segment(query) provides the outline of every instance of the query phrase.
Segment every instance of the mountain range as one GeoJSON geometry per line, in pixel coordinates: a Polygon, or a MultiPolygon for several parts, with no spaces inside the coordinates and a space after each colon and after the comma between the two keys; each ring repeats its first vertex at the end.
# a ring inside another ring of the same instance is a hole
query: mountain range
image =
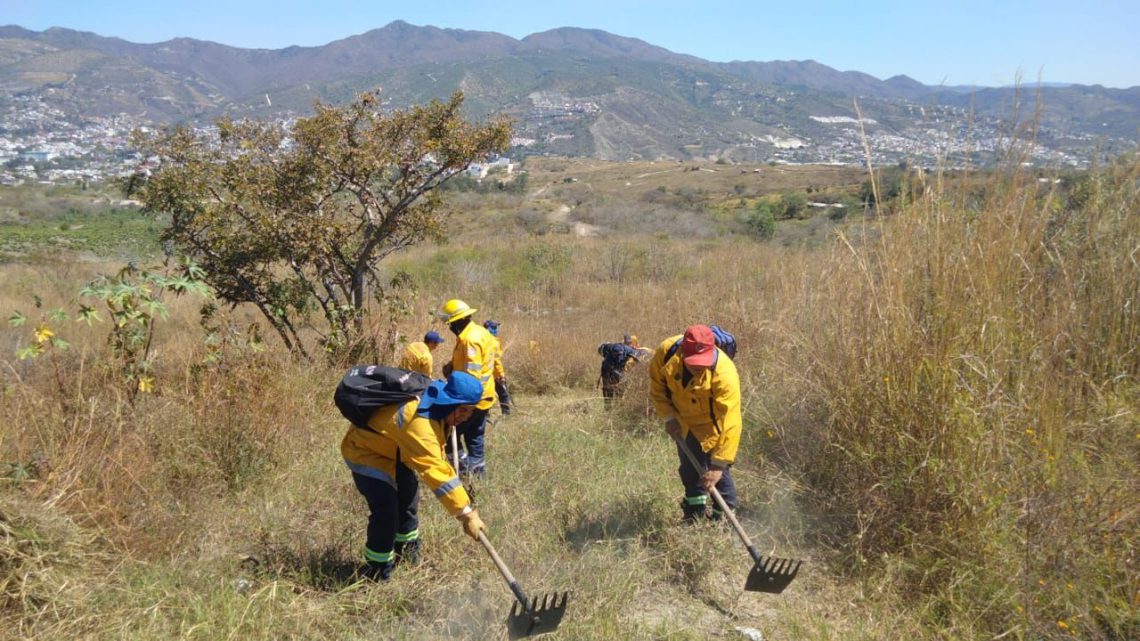
{"type": "Polygon", "coordinates": [[[240,117],[287,117],[308,113],[314,101],[341,102],[362,91],[380,88],[383,104],[396,108],[463,90],[473,118],[503,111],[516,119],[517,143],[535,153],[586,155],[612,159],[705,157],[755,161],[783,157],[790,160],[843,161],[862,152],[851,138],[862,114],[864,135],[902,155],[969,157],[987,150],[990,142],[1010,136],[1015,122],[1038,122],[1036,143],[1043,153],[1071,157],[1102,149],[1126,149],[1140,138],[1140,87],[1122,89],[1077,85],[982,88],[932,87],[901,75],[882,80],[858,71],[840,71],[814,61],[712,62],[599,30],[563,27],[517,39],[496,33],[418,26],[399,21],[318,47],[244,49],[185,37],[148,45],[58,27],[37,32],[16,26],[0,27],[0,106],[31,97],[78,119],[125,114],[155,122],[206,122],[222,113],[240,117]]]}

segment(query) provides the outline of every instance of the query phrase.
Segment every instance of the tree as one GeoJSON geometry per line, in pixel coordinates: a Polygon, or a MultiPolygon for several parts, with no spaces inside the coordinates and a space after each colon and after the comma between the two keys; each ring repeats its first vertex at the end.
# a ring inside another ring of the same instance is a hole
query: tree
{"type": "Polygon", "coordinates": [[[364,313],[370,293],[381,299],[384,293],[375,268],[387,255],[423,240],[441,237],[447,213],[437,188],[470,165],[506,148],[511,127],[504,117],[476,125],[460,116],[463,97],[458,91],[449,100],[383,113],[377,93],[365,93],[342,107],[316,103],[314,116],[297,120],[291,127],[256,121],[218,120],[216,137],[183,126],[134,138],[138,149],[161,160],[159,168],[137,191],[146,212],[172,216],[162,238],[199,263],[219,298],[233,304],[255,304],[292,352],[308,356],[298,329],[309,314],[320,310],[328,325],[317,330],[322,345],[332,353],[361,346],[364,313]]]}

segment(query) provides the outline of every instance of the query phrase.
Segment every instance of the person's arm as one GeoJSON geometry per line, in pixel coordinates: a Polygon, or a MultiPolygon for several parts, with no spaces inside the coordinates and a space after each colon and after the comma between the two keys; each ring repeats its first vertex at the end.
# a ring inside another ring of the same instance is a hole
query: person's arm
{"type": "Polygon", "coordinates": [[[666,348],[659,348],[652,358],[649,367],[649,394],[655,410],[658,417],[666,421],[676,418],[676,413],[668,394],[666,385],[665,360],[666,348]]]}
{"type": "Polygon", "coordinates": [[[493,376],[495,380],[503,380],[505,377],[505,371],[503,366],[502,357],[503,352],[502,349],[501,344],[496,338],[495,347],[495,359],[494,363],[493,376]]]}
{"type": "Polygon", "coordinates": [[[742,429],[741,396],[738,374],[730,359],[725,357],[720,359],[714,372],[713,399],[713,413],[720,436],[717,443],[710,452],[710,460],[713,467],[723,469],[735,461],[742,429]]]}
{"type": "Polygon", "coordinates": [[[442,450],[429,420],[414,414],[415,403],[408,404],[414,408],[408,411],[412,414],[396,432],[401,458],[428,486],[452,516],[458,516],[470,507],[470,498],[456,472],[442,455],[442,450]]]}

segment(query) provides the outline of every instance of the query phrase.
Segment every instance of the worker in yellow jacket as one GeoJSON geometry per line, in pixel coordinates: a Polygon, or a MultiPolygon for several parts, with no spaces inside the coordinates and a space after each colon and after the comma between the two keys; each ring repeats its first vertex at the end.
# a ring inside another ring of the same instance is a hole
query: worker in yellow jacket
{"type": "Polygon", "coordinates": [[[432,379],[433,363],[432,352],[444,342],[441,336],[435,331],[428,331],[424,336],[423,340],[410,343],[405,349],[398,365],[399,368],[418,372],[432,379]]]}
{"type": "Polygon", "coordinates": [[[492,336],[495,353],[495,361],[493,371],[494,384],[502,415],[506,416],[511,414],[511,401],[503,364],[503,355],[504,351],[498,334],[501,322],[488,319],[484,321],[483,326],[492,336]]]}
{"type": "Polygon", "coordinates": [[[439,317],[444,318],[457,339],[450,365],[453,372],[465,372],[477,378],[484,387],[483,396],[468,419],[456,427],[457,436],[463,443],[467,453],[460,458],[459,466],[463,472],[482,477],[486,472],[484,440],[488,411],[494,405],[496,394],[493,376],[496,352],[491,334],[482,326],[472,321],[472,316],[477,310],[458,299],[450,299],[443,306],[439,317]]]}
{"type": "Polygon", "coordinates": [[[475,540],[485,528],[456,472],[445,458],[443,444],[448,429],[468,418],[483,395],[483,385],[475,377],[457,371],[444,380],[433,381],[419,399],[380,407],[370,417],[367,429],[352,426],[342,440],[341,451],[358,490],[367,501],[370,512],[365,549],[366,565],[361,573],[376,580],[387,580],[397,561],[415,562],[419,550],[418,512],[419,484],[417,475],[423,479],[446,509],[460,521],[465,532],[475,540]]]}
{"type": "Polygon", "coordinates": [[[729,468],[735,462],[742,426],[740,382],[734,362],[716,345],[713,331],[707,325],[692,325],[681,335],[672,337],[662,342],[655,352],[649,366],[650,396],[658,416],[665,421],[666,432],[681,439],[702,464],[703,470],[695,470],[678,446],[679,473],[686,492],[682,507],[684,519],[689,522],[708,516],[715,518],[723,516],[715,507],[710,515],[707,510],[709,501],[708,490],[714,487],[720,492],[730,508],[736,508],[737,500],[734,483],[729,468]]]}

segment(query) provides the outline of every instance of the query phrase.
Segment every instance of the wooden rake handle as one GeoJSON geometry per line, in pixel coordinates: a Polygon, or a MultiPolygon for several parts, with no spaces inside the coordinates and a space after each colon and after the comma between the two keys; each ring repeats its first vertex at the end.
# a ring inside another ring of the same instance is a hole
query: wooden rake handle
{"type": "MultiPolygon", "coordinates": [[[[755,563],[762,564],[762,558],[732,511],[716,488],[712,487],[709,491],[717,505],[729,520],[739,538],[743,542],[755,563]]],[[[684,441],[677,435],[670,435],[698,474],[702,474],[706,471],[684,441]]]]}
{"type": "Polygon", "coordinates": [[[478,539],[490,556],[516,598],[522,606],[524,612],[530,613],[532,610],[527,598],[520,585],[496,551],[489,540],[481,530],[478,534],[478,539]]]}

